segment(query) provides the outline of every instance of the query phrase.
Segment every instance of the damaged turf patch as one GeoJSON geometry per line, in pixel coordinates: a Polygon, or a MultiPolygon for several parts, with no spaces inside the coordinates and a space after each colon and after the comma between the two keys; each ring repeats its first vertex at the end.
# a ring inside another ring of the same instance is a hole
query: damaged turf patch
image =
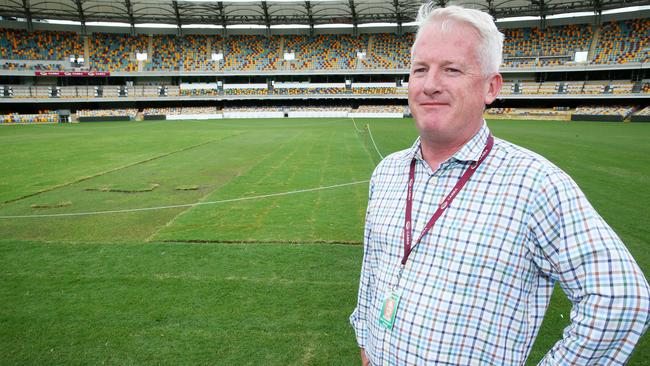
{"type": "Polygon", "coordinates": [[[160,185],[156,183],[152,183],[145,186],[122,186],[118,185],[106,186],[102,186],[98,188],[87,188],[84,190],[89,191],[111,192],[124,193],[135,193],[150,192],[154,190],[160,186],[160,185]]]}
{"type": "Polygon", "coordinates": [[[199,186],[197,185],[183,185],[176,187],[175,190],[184,191],[194,191],[199,189],[199,186]]]}
{"type": "Polygon", "coordinates": [[[53,203],[49,204],[33,204],[29,207],[36,209],[42,209],[57,208],[66,207],[72,205],[72,202],[68,201],[64,201],[64,202],[53,203]]]}

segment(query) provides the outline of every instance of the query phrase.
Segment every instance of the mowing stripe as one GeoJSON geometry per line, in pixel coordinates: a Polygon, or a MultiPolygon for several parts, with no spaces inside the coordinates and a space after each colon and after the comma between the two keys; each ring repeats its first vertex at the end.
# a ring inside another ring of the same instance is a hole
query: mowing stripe
{"type": "Polygon", "coordinates": [[[117,210],[97,211],[72,213],[50,214],[24,215],[0,216],[0,219],[33,218],[56,217],[84,216],[119,213],[126,213],[144,211],[150,211],[177,208],[198,206],[203,205],[209,205],[227,203],[259,199],[303,193],[337,188],[367,183],[370,181],[368,180],[361,181],[358,181],[326,186],[283,192],[254,196],[204,202],[199,202],[187,204],[174,205],[117,210]]]}
{"type": "Polygon", "coordinates": [[[371,130],[369,124],[366,124],[366,128],[367,130],[374,147],[376,151],[381,158],[382,159],[384,159],[384,157],[379,150],[376,144],[372,135],[371,130]]]}

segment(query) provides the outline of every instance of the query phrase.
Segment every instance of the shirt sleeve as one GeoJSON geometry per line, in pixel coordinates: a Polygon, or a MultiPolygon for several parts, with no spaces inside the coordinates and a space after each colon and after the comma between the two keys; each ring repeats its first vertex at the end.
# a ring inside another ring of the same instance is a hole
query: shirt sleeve
{"type": "Polygon", "coordinates": [[[539,365],[624,365],[630,356],[635,345],[648,327],[650,296],[648,284],[642,272],[620,239],[596,212],[570,177],[563,172],[557,171],[546,176],[538,195],[533,200],[530,228],[534,262],[544,274],[558,281],[573,305],[570,316],[571,324],[564,329],[563,336],[545,356],[539,365]]]}
{"type": "Polygon", "coordinates": [[[364,253],[361,271],[358,295],[358,302],[356,307],[350,317],[350,322],[355,332],[357,342],[360,348],[366,348],[367,338],[367,322],[368,314],[373,296],[375,279],[374,274],[374,256],[372,248],[372,212],[371,212],[373,193],[373,184],[371,179],[369,190],[369,195],[364,232],[364,253]]]}

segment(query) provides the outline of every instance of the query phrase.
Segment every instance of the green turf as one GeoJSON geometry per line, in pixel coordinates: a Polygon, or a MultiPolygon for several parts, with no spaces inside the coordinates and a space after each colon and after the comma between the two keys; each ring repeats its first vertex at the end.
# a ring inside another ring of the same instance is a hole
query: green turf
{"type": "MultiPolygon", "coordinates": [[[[347,317],[354,307],[361,255],[362,228],[369,174],[380,159],[366,133],[357,133],[350,120],[283,120],[118,122],[71,125],[11,126],[0,128],[3,152],[0,156],[0,216],[93,213],[81,216],[0,219],[0,298],[4,299],[0,320],[0,364],[190,364],[349,365],[357,360],[357,351],[347,317]],[[355,182],[362,183],[330,189],[283,195],[276,194],[355,182]],[[100,213],[153,207],[167,208],[132,212],[100,213]],[[266,195],[275,196],[241,201],[221,201],[266,195]]],[[[540,153],[570,173],[600,213],[616,230],[646,273],[650,272],[649,240],[650,124],[529,121],[490,121],[492,133],[540,153]]],[[[382,155],[410,146],[417,133],[410,119],[398,120],[356,120],[359,129],[368,123],[382,155]]],[[[529,361],[532,366],[559,337],[568,320],[570,305],[557,290],[529,361]]],[[[649,365],[650,340],[644,337],[630,365],[649,365]]]]}

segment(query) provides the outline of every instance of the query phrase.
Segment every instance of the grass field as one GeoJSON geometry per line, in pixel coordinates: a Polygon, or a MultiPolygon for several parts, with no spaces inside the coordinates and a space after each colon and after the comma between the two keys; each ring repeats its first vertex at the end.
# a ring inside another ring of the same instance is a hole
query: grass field
{"type": "MultiPolygon", "coordinates": [[[[74,125],[8,126],[0,128],[0,299],[0,365],[91,364],[349,365],[358,363],[357,347],[347,318],[355,306],[368,178],[380,158],[365,132],[358,132],[350,119],[284,120],[237,120],[86,123],[74,125]]],[[[529,121],[489,121],[489,125],[495,135],[534,150],[559,165],[577,181],[595,207],[622,238],[646,274],[650,273],[650,213],[650,124],[529,121]]],[[[397,120],[356,120],[358,128],[369,125],[380,152],[384,155],[410,146],[416,135],[411,119],[397,120]]],[[[557,290],[528,363],[533,366],[560,336],[571,306],[557,290]]],[[[650,365],[650,338],[644,336],[629,365],[650,365]]]]}

